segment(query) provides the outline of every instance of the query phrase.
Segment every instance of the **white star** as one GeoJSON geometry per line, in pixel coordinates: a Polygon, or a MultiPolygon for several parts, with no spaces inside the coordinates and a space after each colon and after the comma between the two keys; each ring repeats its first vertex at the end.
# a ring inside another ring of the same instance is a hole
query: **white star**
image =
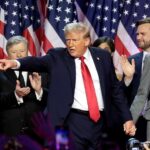
{"type": "Polygon", "coordinates": [[[105,32],[107,31],[107,28],[105,27],[104,26],[102,30],[105,32]]]}
{"type": "Polygon", "coordinates": [[[72,3],[71,0],[67,0],[65,1],[69,4],[72,3]]]}
{"type": "Polygon", "coordinates": [[[58,22],[60,21],[60,16],[56,16],[55,20],[58,22]]]}
{"type": "Polygon", "coordinates": [[[12,30],[9,32],[13,35],[16,33],[14,32],[16,31],[12,30]]]}
{"type": "Polygon", "coordinates": [[[53,10],[53,5],[49,5],[48,9],[51,10],[53,10]]]}
{"type": "Polygon", "coordinates": [[[116,19],[114,17],[112,20],[113,23],[116,23],[116,19]]]}
{"type": "Polygon", "coordinates": [[[37,23],[39,24],[40,23],[40,19],[37,19],[37,23]]]}
{"type": "Polygon", "coordinates": [[[135,23],[132,23],[131,26],[133,28],[135,28],[136,24],[135,26],[135,23]]]}
{"type": "Polygon", "coordinates": [[[106,17],[102,18],[106,21],[108,20],[108,17],[104,16],[106,17]]]}
{"type": "Polygon", "coordinates": [[[90,3],[90,7],[93,8],[94,7],[94,3],[90,3]]]}
{"type": "Polygon", "coordinates": [[[125,16],[128,15],[128,11],[126,10],[123,12],[125,16]]]}
{"type": "Polygon", "coordinates": [[[137,6],[140,6],[139,2],[137,2],[136,1],[135,6],[139,7],[137,6]]]}
{"type": "Polygon", "coordinates": [[[144,5],[145,9],[148,9],[150,7],[148,6],[150,5],[146,4],[144,5]]]}
{"type": "Polygon", "coordinates": [[[109,10],[109,7],[107,6],[105,6],[104,10],[107,11],[109,10]]]}
{"type": "Polygon", "coordinates": [[[101,18],[99,14],[96,18],[98,19],[96,20],[100,20],[101,18]]]}
{"type": "Polygon", "coordinates": [[[57,7],[57,11],[59,12],[63,11],[61,9],[61,7],[57,7]]]}
{"type": "Polygon", "coordinates": [[[112,11],[115,13],[117,12],[117,9],[115,8],[114,7],[112,11]]]}
{"type": "Polygon", "coordinates": [[[18,5],[15,1],[13,4],[14,7],[17,7],[18,5]]]}
{"type": "Polygon", "coordinates": [[[70,22],[69,18],[66,17],[64,20],[66,24],[67,23],[70,22]]]}
{"type": "Polygon", "coordinates": [[[99,9],[103,8],[102,7],[100,4],[96,7],[99,9]]]}
{"type": "Polygon", "coordinates": [[[17,14],[16,10],[15,12],[14,10],[12,13],[13,16],[16,16],[17,14]]]}
{"type": "Polygon", "coordinates": [[[16,25],[16,22],[12,20],[11,24],[12,26],[16,25]]]}
{"type": "Polygon", "coordinates": [[[143,17],[144,19],[147,18],[147,15],[144,14],[143,17]]]}
{"type": "Polygon", "coordinates": [[[27,10],[30,8],[26,5],[25,8],[27,10]]]}
{"type": "Polygon", "coordinates": [[[120,3],[120,7],[122,8],[123,7],[123,3],[120,3]]]}
{"type": "Polygon", "coordinates": [[[34,10],[36,8],[33,6],[31,6],[31,9],[34,10]]]}
{"type": "Polygon", "coordinates": [[[6,0],[5,5],[8,6],[9,4],[8,0],[7,2],[6,0]]]}
{"type": "Polygon", "coordinates": [[[26,14],[22,17],[25,19],[29,18],[28,17],[26,14]]]}
{"type": "Polygon", "coordinates": [[[131,4],[131,0],[127,0],[126,2],[127,4],[131,4]]]}
{"type": "Polygon", "coordinates": [[[115,33],[115,29],[111,29],[111,32],[114,33],[115,33]]]}
{"type": "Polygon", "coordinates": [[[67,7],[65,10],[67,14],[70,13],[70,8],[67,7]]]}
{"type": "Polygon", "coordinates": [[[133,14],[134,17],[137,17],[137,13],[135,11],[133,14]]]}

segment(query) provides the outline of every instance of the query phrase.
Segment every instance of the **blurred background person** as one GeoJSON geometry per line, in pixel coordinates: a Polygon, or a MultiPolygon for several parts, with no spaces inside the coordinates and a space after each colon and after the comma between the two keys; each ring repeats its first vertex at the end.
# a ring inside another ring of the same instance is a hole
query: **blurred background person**
{"type": "MultiPolygon", "coordinates": [[[[27,72],[23,72],[15,71],[10,69],[4,72],[0,72],[0,133],[3,134],[10,136],[14,136],[22,134],[26,134],[33,138],[37,139],[38,141],[38,137],[34,134],[32,127],[32,125],[30,120],[32,116],[35,112],[42,111],[45,109],[47,98],[48,93],[46,88],[44,88],[47,84],[47,80],[45,77],[43,80],[42,76],[37,73],[27,72]]],[[[7,43],[6,48],[8,55],[8,59],[15,59],[22,58],[28,56],[28,42],[24,37],[20,36],[14,36],[9,39],[7,43]]]]}
{"type": "MultiPolygon", "coordinates": [[[[111,37],[105,36],[101,36],[103,37],[100,37],[94,41],[92,46],[94,47],[98,47],[107,51],[110,52],[110,53],[113,58],[113,54],[115,51],[115,47],[113,39],[109,38],[111,37]]],[[[117,74],[117,79],[120,81],[122,78],[122,74],[118,72],[120,71],[117,70],[117,68],[115,68],[116,76],[117,74]]]]}

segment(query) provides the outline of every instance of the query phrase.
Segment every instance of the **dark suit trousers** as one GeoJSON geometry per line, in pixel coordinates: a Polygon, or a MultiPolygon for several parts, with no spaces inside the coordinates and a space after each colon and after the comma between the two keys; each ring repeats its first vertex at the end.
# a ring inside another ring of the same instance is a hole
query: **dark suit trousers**
{"type": "Polygon", "coordinates": [[[100,141],[102,133],[103,119],[103,117],[101,117],[99,121],[96,123],[91,120],[88,115],[89,114],[84,114],[79,112],[75,112],[71,110],[70,114],[67,120],[67,124],[71,133],[71,140],[73,144],[74,149],[77,150],[97,150],[100,144],[100,141]]]}

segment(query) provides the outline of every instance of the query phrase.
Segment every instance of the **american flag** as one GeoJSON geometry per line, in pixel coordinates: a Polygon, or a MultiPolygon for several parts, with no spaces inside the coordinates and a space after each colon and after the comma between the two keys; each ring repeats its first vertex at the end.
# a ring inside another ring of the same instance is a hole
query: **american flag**
{"type": "Polygon", "coordinates": [[[17,8],[13,5],[13,1],[17,3],[17,7],[20,11],[17,12],[17,14],[21,14],[16,16],[17,20],[25,21],[29,20],[27,24],[23,23],[21,27],[17,23],[17,31],[23,31],[22,33],[16,33],[25,35],[24,31],[29,30],[32,26],[33,33],[31,37],[37,41],[40,41],[35,45],[42,48],[41,49],[31,50],[32,51],[37,52],[32,54],[37,54],[39,50],[43,56],[49,48],[56,47],[65,47],[64,39],[63,34],[63,29],[66,24],[72,22],[77,21],[81,21],[87,24],[90,28],[91,33],[92,41],[101,36],[109,36],[114,39],[115,43],[116,51],[114,55],[114,61],[115,67],[121,70],[119,63],[119,57],[121,54],[132,55],[140,51],[136,45],[135,24],[136,21],[150,16],[150,0],[46,0],[17,0],[2,0],[1,4],[0,23],[0,47],[4,50],[5,41],[7,40],[6,31],[7,29],[5,25],[9,23],[11,27],[8,31],[10,35],[10,29],[13,29],[12,20],[14,17],[12,12],[17,8]],[[47,15],[43,16],[43,13],[40,13],[40,17],[38,12],[37,5],[38,1],[42,1],[41,3],[47,15]],[[40,36],[35,32],[40,30],[43,26],[44,32],[40,31],[40,36]],[[7,16],[8,8],[11,8],[11,12],[7,16]],[[30,16],[30,18],[23,18],[24,15],[30,16]],[[33,14],[32,6],[36,7],[33,14]],[[42,24],[37,21],[42,19],[42,24]],[[30,20],[33,15],[34,21],[30,20]],[[28,12],[26,9],[28,5],[28,12]],[[42,44],[41,41],[41,35],[42,37],[42,44]],[[34,24],[35,28],[33,28],[34,24]],[[42,4],[47,3],[44,5],[42,4]],[[21,28],[21,30],[18,29],[21,28]]]}
{"type": "Polygon", "coordinates": [[[29,43],[29,55],[33,55],[34,56],[39,55],[39,51],[41,44],[42,38],[41,18],[41,14],[40,16],[38,5],[38,1],[36,0],[1,0],[0,5],[0,57],[5,57],[7,54],[5,48],[7,40],[11,37],[15,35],[22,35],[28,39],[29,43]]]}

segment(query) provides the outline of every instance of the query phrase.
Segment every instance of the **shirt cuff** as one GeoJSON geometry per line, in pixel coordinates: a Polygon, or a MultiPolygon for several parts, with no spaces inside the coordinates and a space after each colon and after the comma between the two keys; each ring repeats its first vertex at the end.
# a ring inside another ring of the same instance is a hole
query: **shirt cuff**
{"type": "Polygon", "coordinates": [[[14,60],[17,64],[17,66],[11,69],[19,69],[21,64],[20,63],[18,60],[14,60]]]}
{"type": "Polygon", "coordinates": [[[38,101],[41,101],[43,94],[43,89],[42,87],[39,95],[35,90],[35,94],[38,101]]]}
{"type": "Polygon", "coordinates": [[[20,104],[24,102],[22,97],[19,97],[16,93],[15,91],[14,93],[17,100],[17,103],[20,104]]]}

